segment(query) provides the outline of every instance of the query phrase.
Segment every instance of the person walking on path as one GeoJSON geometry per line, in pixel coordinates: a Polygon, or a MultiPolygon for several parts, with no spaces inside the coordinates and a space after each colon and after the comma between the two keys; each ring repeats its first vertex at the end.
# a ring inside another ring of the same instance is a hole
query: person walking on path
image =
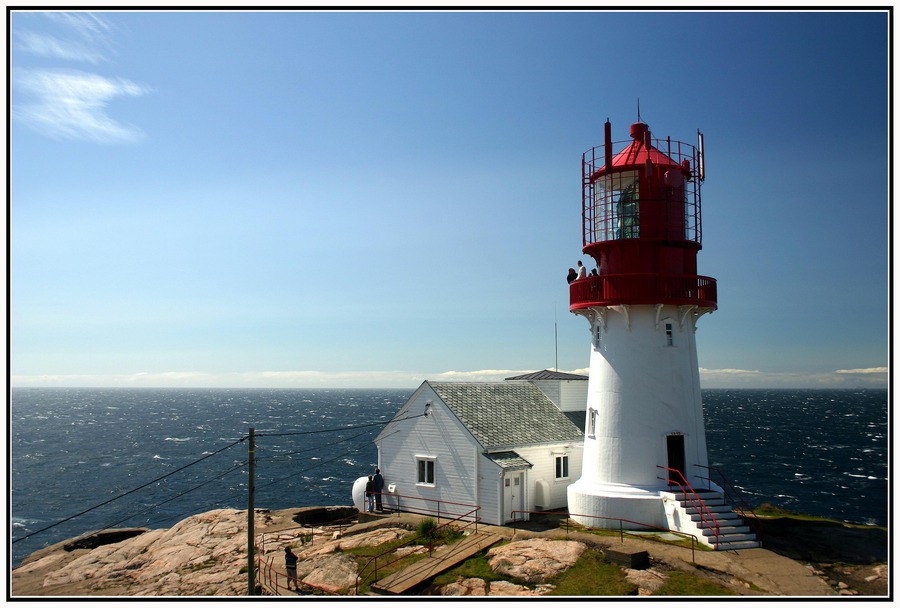
{"type": "Polygon", "coordinates": [[[295,591],[299,590],[297,580],[297,565],[298,559],[296,555],[292,552],[290,546],[285,546],[285,563],[287,579],[287,589],[291,590],[292,582],[295,591]]]}
{"type": "Polygon", "coordinates": [[[380,468],[376,468],[374,477],[373,477],[375,497],[376,508],[379,512],[383,511],[382,494],[384,486],[384,479],[380,472],[380,468]]]}

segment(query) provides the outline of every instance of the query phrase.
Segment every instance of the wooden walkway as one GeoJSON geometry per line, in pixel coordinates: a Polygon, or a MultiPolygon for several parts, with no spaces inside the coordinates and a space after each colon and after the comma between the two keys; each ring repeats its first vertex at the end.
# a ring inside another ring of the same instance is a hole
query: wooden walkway
{"type": "Polygon", "coordinates": [[[474,533],[458,542],[435,551],[432,556],[421,560],[400,571],[372,584],[371,589],[374,593],[390,595],[399,595],[415,588],[426,581],[442,573],[497,542],[503,539],[499,535],[485,533],[474,533]]]}

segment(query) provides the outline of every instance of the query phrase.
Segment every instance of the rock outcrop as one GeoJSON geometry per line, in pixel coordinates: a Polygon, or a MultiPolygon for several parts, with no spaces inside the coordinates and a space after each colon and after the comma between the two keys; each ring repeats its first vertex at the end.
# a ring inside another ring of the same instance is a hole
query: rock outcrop
{"type": "Polygon", "coordinates": [[[489,563],[493,571],[501,575],[535,584],[543,582],[573,566],[586,548],[585,544],[576,541],[554,540],[542,538],[534,538],[529,540],[518,541],[492,548],[487,553],[489,563]]]}

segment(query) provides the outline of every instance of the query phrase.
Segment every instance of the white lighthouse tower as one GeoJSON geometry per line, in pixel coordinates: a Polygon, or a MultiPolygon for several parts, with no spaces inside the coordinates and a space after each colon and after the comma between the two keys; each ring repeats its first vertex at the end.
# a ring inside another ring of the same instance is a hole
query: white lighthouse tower
{"type": "Polygon", "coordinates": [[[698,134],[698,146],[653,138],[647,124],[639,121],[630,127],[630,141],[612,143],[610,122],[605,123],[605,143],[583,154],[583,252],[592,257],[600,274],[570,283],[570,311],[584,317],[590,325],[591,347],[582,478],[568,487],[568,508],[573,519],[589,527],[639,528],[640,524],[673,529],[689,527],[690,514],[675,511],[693,501],[707,527],[718,528],[720,521],[696,490],[722,490],[710,481],[695,339],[697,320],[717,308],[716,280],[697,274],[697,254],[701,247],[700,186],[704,178],[702,135],[698,134]]]}

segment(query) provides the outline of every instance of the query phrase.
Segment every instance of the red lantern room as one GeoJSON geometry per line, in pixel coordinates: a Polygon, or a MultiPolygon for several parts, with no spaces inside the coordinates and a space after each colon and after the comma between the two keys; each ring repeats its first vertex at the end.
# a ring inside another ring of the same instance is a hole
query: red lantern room
{"type": "Polygon", "coordinates": [[[702,147],[702,134],[698,134],[698,147],[678,141],[653,139],[647,124],[639,121],[630,127],[631,141],[611,142],[611,124],[606,121],[604,145],[589,149],[583,156],[583,251],[594,259],[599,275],[572,282],[570,286],[570,311],[597,306],[659,304],[694,305],[700,308],[713,309],[717,308],[716,283],[714,279],[697,275],[696,255],[701,248],[700,186],[704,178],[702,147]]]}

